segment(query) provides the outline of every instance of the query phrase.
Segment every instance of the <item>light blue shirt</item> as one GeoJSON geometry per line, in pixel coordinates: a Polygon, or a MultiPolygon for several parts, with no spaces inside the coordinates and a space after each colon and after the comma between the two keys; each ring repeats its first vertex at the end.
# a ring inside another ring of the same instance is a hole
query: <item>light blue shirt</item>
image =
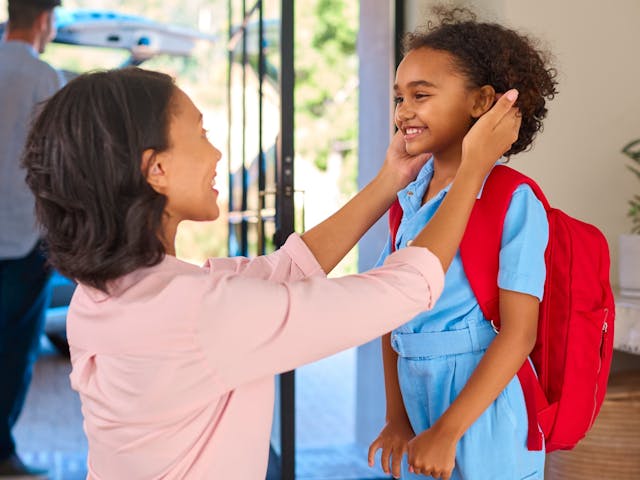
{"type": "Polygon", "coordinates": [[[52,95],[63,86],[64,80],[61,74],[45,62],[41,61],[32,46],[20,41],[0,42],[0,259],[13,259],[23,257],[33,249],[40,236],[35,220],[33,196],[25,183],[25,171],[19,166],[29,127],[37,106],[52,95]]]}
{"type": "MultiPolygon", "coordinates": [[[[546,273],[544,254],[548,240],[548,222],[544,208],[528,185],[520,185],[514,192],[505,219],[499,262],[498,286],[503,289],[529,294],[542,299],[546,273]]],[[[464,272],[459,249],[445,276],[445,286],[442,294],[432,310],[421,313],[409,322],[396,330],[403,333],[432,332],[464,328],[470,324],[481,322],[485,320],[464,272]]],[[[402,248],[420,232],[424,226],[433,216],[449,190],[451,185],[444,188],[422,206],[422,199],[433,176],[433,162],[431,158],[423,167],[416,180],[398,193],[398,198],[403,211],[403,218],[396,235],[396,249],[402,248]]],[[[377,263],[381,264],[390,252],[390,240],[377,263]]]]}

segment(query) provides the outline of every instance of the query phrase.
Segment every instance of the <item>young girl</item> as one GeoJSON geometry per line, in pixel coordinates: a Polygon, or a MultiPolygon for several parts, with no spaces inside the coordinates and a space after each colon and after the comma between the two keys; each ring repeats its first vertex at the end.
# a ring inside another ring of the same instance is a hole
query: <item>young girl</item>
{"type": "Polygon", "coordinates": [[[252,260],[241,258],[210,259],[201,269],[176,259],[174,241],[180,221],[217,219],[216,165],[222,154],[208,142],[200,113],[188,96],[165,75],[136,68],[83,75],[71,82],[47,103],[29,134],[24,161],[28,183],[36,197],[36,213],[45,230],[51,264],[79,282],[68,312],[68,333],[72,363],[71,384],[80,394],[89,449],[89,479],[264,479],[273,406],[274,375],[377,337],[432,305],[442,289],[444,273],[455,253],[475,198],[490,167],[515,141],[520,122],[513,104],[518,94],[514,89],[477,123],[465,139],[466,151],[453,187],[439,214],[414,240],[415,247],[393,254],[381,269],[335,280],[324,277],[391,204],[398,189],[404,187],[424,163],[426,157],[408,155],[399,136],[393,143],[379,175],[340,211],[302,236],[292,235],[279,252],[252,260]]]}
{"type": "MultiPolygon", "coordinates": [[[[382,449],[382,468],[396,477],[413,478],[412,472],[437,478],[463,480],[497,480],[542,479],[545,451],[527,451],[527,415],[522,391],[516,374],[535,344],[539,301],[542,297],[545,277],[544,253],[549,236],[545,210],[528,186],[521,186],[514,192],[504,225],[499,272],[501,331],[497,335],[482,313],[470,287],[458,252],[446,274],[444,292],[433,309],[420,314],[382,339],[387,403],[386,425],[369,450],[370,465],[377,450],[382,449]],[[403,454],[408,453],[408,462],[402,463],[403,454]]],[[[403,213],[394,248],[399,249],[411,244],[414,237],[433,217],[450,193],[451,182],[458,172],[466,150],[463,140],[470,127],[489,109],[499,94],[512,86],[518,87],[522,125],[519,136],[506,155],[515,155],[530,146],[547,112],[544,102],[556,93],[555,72],[547,67],[544,56],[527,37],[498,25],[476,22],[472,12],[458,9],[440,12],[443,22],[427,31],[408,34],[405,43],[406,55],[397,69],[395,89],[396,100],[395,123],[404,137],[407,152],[414,155],[431,151],[432,155],[415,180],[397,194],[403,213]]],[[[389,244],[383,259],[391,252],[389,244]]]]}

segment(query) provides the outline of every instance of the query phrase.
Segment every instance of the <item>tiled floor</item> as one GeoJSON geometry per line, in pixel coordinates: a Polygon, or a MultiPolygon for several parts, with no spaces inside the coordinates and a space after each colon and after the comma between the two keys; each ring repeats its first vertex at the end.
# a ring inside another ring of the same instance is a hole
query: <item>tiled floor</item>
{"type": "Polygon", "coordinates": [[[365,447],[353,444],[348,445],[318,448],[301,449],[297,452],[296,465],[296,479],[301,480],[373,480],[388,478],[380,470],[368,468],[366,459],[367,451],[365,447]]]}
{"type": "Polygon", "coordinates": [[[45,348],[35,367],[33,383],[26,400],[26,405],[14,431],[20,456],[26,463],[49,468],[51,480],[77,480],[86,478],[86,440],[83,432],[79,398],[70,388],[68,377],[70,366],[67,359],[55,353],[51,347],[45,344],[45,348]]]}
{"type": "MultiPolygon", "coordinates": [[[[366,447],[354,443],[355,393],[355,357],[352,352],[346,352],[299,370],[297,380],[297,426],[297,479],[302,480],[359,480],[384,478],[384,474],[378,469],[370,469],[366,463],[366,447]]],[[[52,348],[43,341],[45,348],[35,368],[32,386],[29,392],[24,410],[15,430],[19,454],[27,463],[50,468],[50,480],[77,480],[86,478],[86,440],[83,433],[79,399],[69,386],[70,366],[67,359],[55,353],[52,348]]]]}
{"type": "Polygon", "coordinates": [[[297,432],[296,477],[301,480],[357,480],[386,478],[379,468],[369,468],[367,461],[367,446],[356,444],[355,430],[356,386],[356,351],[352,349],[298,369],[296,373],[296,420],[297,432]]]}

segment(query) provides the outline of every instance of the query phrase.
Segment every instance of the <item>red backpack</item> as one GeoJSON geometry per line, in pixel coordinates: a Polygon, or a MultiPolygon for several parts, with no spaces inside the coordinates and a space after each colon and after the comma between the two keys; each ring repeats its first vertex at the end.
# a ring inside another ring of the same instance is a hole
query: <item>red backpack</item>
{"type": "MultiPolygon", "coordinates": [[[[492,170],[472,211],[460,248],[464,270],[484,315],[499,329],[498,287],[499,255],[504,220],[514,191],[520,184],[528,184],[545,207],[549,224],[549,241],[545,254],[547,272],[540,310],[536,344],[530,355],[537,375],[527,360],[517,374],[523,389],[528,415],[528,450],[540,450],[544,443],[547,452],[573,448],[591,428],[603,402],[612,358],[615,306],[609,279],[610,258],[606,239],[598,229],[551,207],[538,185],[532,179],[502,164],[492,170]]],[[[400,205],[397,200],[388,212],[393,250],[402,214],[400,205]]]]}

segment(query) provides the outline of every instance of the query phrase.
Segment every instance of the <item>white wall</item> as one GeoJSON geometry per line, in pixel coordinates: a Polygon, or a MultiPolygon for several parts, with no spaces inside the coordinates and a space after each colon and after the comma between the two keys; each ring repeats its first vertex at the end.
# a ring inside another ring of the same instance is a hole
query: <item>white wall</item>
{"type": "MultiPolygon", "coordinates": [[[[549,114],[544,124],[545,129],[535,141],[533,150],[513,157],[513,166],[539,181],[552,204],[581,219],[594,224],[603,230],[610,244],[612,257],[612,283],[617,284],[617,236],[630,230],[630,221],[626,216],[628,200],[640,190],[640,184],[625,167],[625,157],[619,152],[625,144],[640,136],[640,30],[640,0],[614,0],[607,2],[592,0],[468,0],[455,3],[469,5],[481,15],[481,19],[500,22],[538,38],[554,53],[559,83],[559,95],[549,103],[549,114]]],[[[407,2],[407,30],[425,22],[431,0],[413,0],[407,2]]]]}

